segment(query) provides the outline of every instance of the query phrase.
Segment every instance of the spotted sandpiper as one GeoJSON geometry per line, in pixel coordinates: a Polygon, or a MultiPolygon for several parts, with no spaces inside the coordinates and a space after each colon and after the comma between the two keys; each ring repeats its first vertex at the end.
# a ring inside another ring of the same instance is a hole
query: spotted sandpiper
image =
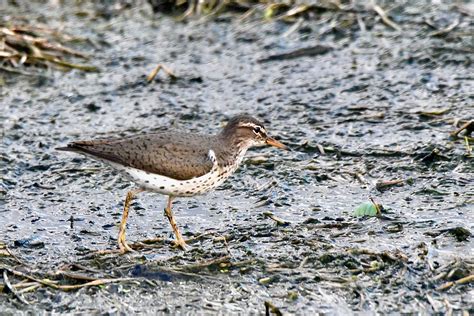
{"type": "Polygon", "coordinates": [[[57,149],[81,153],[106,163],[123,173],[136,183],[138,188],[128,192],[125,200],[123,213],[119,231],[118,242],[121,254],[132,250],[125,240],[126,221],[128,217],[130,203],[136,194],[143,191],[150,191],[160,193],[168,196],[168,202],[165,210],[165,214],[169,221],[176,237],[175,244],[185,249],[186,245],[171,211],[172,200],[176,197],[191,196],[202,194],[215,188],[225,181],[239,166],[247,150],[251,147],[265,144],[285,149],[285,145],[269,136],[263,124],[258,120],[248,115],[239,115],[230,119],[226,126],[216,135],[203,135],[173,131],[166,131],[122,138],[93,140],[87,141],[76,141],[57,149]]]}

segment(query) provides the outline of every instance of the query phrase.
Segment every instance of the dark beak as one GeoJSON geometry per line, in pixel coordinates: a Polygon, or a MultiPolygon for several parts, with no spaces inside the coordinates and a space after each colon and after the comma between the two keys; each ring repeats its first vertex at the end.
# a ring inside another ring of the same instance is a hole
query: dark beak
{"type": "Polygon", "coordinates": [[[285,145],[271,137],[269,137],[265,140],[266,144],[267,144],[278,148],[287,150],[287,147],[285,145]]]}

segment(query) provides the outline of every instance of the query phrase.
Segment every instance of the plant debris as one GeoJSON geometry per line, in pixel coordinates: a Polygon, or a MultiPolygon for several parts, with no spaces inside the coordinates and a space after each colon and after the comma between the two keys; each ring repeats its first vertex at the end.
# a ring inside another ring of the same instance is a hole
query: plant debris
{"type": "Polygon", "coordinates": [[[173,80],[177,79],[177,77],[169,68],[162,64],[158,64],[153,70],[147,77],[147,81],[150,82],[152,82],[161,69],[162,70],[173,80]]]}
{"type": "Polygon", "coordinates": [[[38,68],[51,68],[63,70],[77,69],[83,71],[95,72],[99,70],[98,67],[90,65],[72,62],[70,59],[75,57],[84,60],[91,59],[88,55],[64,45],[62,42],[71,41],[72,37],[59,31],[42,26],[37,26],[20,23],[4,22],[0,21],[0,69],[12,73],[30,75],[25,69],[38,68]]]}
{"type": "Polygon", "coordinates": [[[380,216],[381,214],[381,210],[383,209],[382,205],[376,203],[372,201],[370,202],[365,202],[359,205],[354,211],[354,216],[358,217],[367,216],[371,217],[376,216],[380,216]]]}

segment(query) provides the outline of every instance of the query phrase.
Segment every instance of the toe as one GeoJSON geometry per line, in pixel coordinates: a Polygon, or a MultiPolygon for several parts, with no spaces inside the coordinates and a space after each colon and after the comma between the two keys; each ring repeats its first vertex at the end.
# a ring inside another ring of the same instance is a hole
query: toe
{"type": "Polygon", "coordinates": [[[189,247],[184,240],[175,240],[172,242],[174,247],[180,248],[185,251],[190,249],[190,245],[189,247]]]}

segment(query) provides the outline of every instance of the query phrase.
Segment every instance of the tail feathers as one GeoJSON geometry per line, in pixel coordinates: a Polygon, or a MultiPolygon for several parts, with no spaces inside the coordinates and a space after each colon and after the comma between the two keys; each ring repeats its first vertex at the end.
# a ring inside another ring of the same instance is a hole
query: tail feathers
{"type": "Polygon", "coordinates": [[[85,147],[89,145],[92,145],[87,142],[73,142],[68,144],[64,147],[58,147],[54,149],[60,151],[81,152],[84,152],[84,147],[85,147]]]}
{"type": "Polygon", "coordinates": [[[70,144],[65,147],[56,147],[55,150],[62,151],[78,152],[79,150],[79,149],[73,146],[71,145],[73,144],[70,144]]]}
{"type": "Polygon", "coordinates": [[[87,155],[87,156],[91,156],[96,159],[105,160],[122,164],[126,164],[122,161],[121,157],[113,154],[111,154],[109,150],[105,150],[99,146],[108,143],[105,141],[78,141],[67,144],[65,147],[60,147],[54,148],[59,151],[63,151],[74,152],[87,155]]]}

